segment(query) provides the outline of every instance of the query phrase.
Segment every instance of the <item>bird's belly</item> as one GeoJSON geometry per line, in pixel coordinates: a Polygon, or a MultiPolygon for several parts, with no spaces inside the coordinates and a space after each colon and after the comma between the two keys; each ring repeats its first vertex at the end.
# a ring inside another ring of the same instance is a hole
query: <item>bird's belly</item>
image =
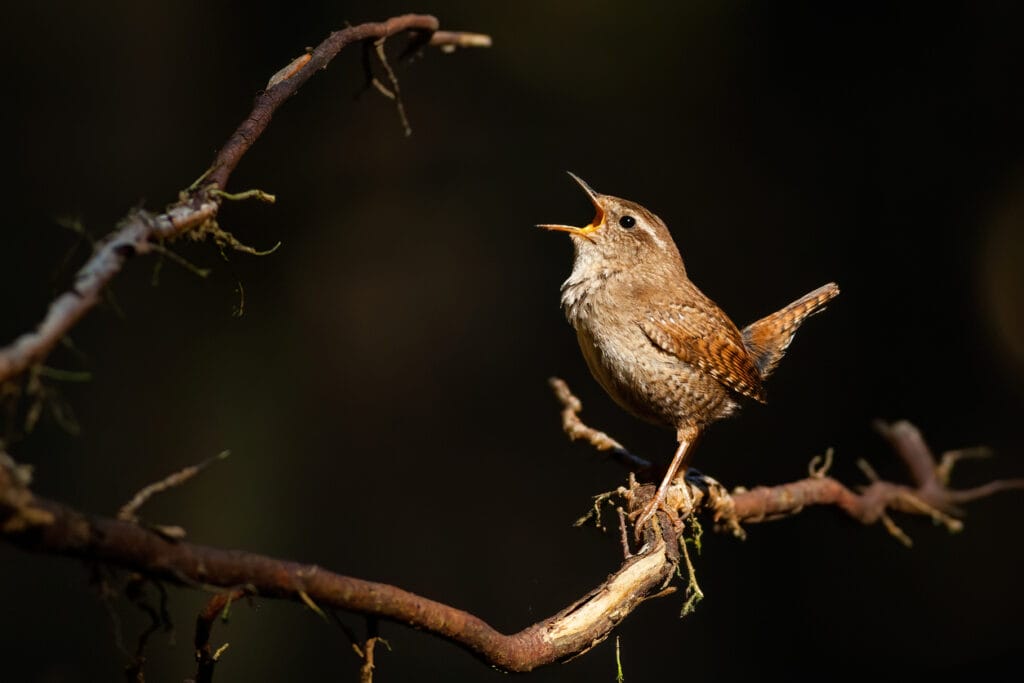
{"type": "Polygon", "coordinates": [[[592,375],[615,402],[629,412],[649,422],[674,429],[686,426],[702,427],[733,412],[737,406],[726,389],[716,379],[673,356],[655,348],[640,329],[615,336],[614,340],[604,339],[598,340],[582,325],[577,331],[580,347],[592,375]]]}

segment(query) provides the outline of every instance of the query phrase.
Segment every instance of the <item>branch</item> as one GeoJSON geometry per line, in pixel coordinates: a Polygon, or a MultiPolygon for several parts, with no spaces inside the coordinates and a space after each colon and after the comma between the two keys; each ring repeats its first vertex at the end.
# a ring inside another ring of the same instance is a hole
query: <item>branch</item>
{"type": "MultiPolygon", "coordinates": [[[[423,630],[451,641],[487,663],[508,671],[526,671],[580,654],[603,640],[621,620],[650,596],[657,595],[674,574],[679,555],[675,539],[649,534],[643,550],[630,558],[601,585],[559,613],[509,636],[501,633],[473,614],[392,586],[337,574],[322,568],[258,554],[177,541],[131,522],[86,514],[58,502],[34,497],[8,463],[0,466],[0,532],[5,540],[28,551],[85,559],[129,569],[151,579],[193,587],[244,588],[248,594],[291,601],[324,609],[337,609],[377,617],[423,630]]],[[[197,630],[197,649],[202,650],[209,639],[207,614],[197,630]]]]}
{"type": "MultiPolygon", "coordinates": [[[[130,522],[86,514],[58,502],[35,497],[28,488],[28,474],[7,457],[0,457],[0,533],[6,541],[32,552],[75,557],[126,568],[149,579],[196,587],[244,590],[247,594],[293,601],[321,613],[335,608],[411,626],[451,641],[490,665],[509,671],[529,671],[543,665],[577,656],[604,640],[619,623],[646,600],[669,593],[666,586],[676,574],[685,548],[684,526],[659,512],[658,523],[644,527],[642,547],[634,554],[625,546],[622,566],[597,587],[559,613],[511,635],[503,634],[472,614],[393,586],[341,575],[319,567],[253,553],[187,543],[130,522]]],[[[881,427],[883,434],[910,467],[916,484],[911,487],[877,480],[856,493],[824,474],[828,463],[803,480],[777,486],[734,491],[731,497],[718,483],[700,474],[673,486],[686,486],[690,512],[711,514],[725,528],[741,534],[739,522],[758,522],[796,513],[809,505],[836,505],[865,524],[882,520],[896,537],[906,538],[886,515],[889,510],[929,515],[955,531],[961,527],[953,506],[1003,490],[1024,488],[1024,480],[998,481],[968,490],[950,490],[943,480],[959,454],[948,454],[938,466],[918,430],[905,421],[881,427]]],[[[654,485],[637,483],[631,476],[630,486],[599,497],[600,502],[620,494],[630,514],[642,510],[654,492],[654,485]]],[[[679,506],[684,497],[671,490],[667,500],[679,506]]],[[[208,642],[208,630],[197,636],[198,651],[208,642]]],[[[619,514],[624,539],[626,514],[619,514]]]]}
{"type": "Polygon", "coordinates": [[[117,514],[118,519],[131,522],[138,522],[138,513],[141,507],[151,498],[157,494],[182,485],[201,472],[212,463],[229,457],[230,451],[224,451],[213,457],[196,465],[189,466],[158,481],[145,486],[136,493],[128,503],[121,507],[117,514]]]}
{"type": "Polygon", "coordinates": [[[212,596],[197,616],[194,640],[197,664],[197,673],[192,683],[208,683],[212,682],[215,666],[228,646],[227,642],[214,650],[209,643],[215,621],[219,618],[227,619],[227,612],[232,603],[246,596],[248,591],[244,588],[237,588],[218,593],[212,596]]]}
{"type": "Polygon", "coordinates": [[[561,414],[562,418],[563,430],[571,440],[583,439],[600,451],[609,451],[616,460],[625,466],[639,473],[646,473],[652,466],[651,462],[630,452],[617,441],[605,433],[590,427],[580,420],[578,413],[582,410],[582,405],[578,398],[572,393],[565,381],[560,378],[552,377],[548,381],[557,398],[562,404],[563,408],[561,414]]]}
{"type": "Polygon", "coordinates": [[[97,244],[92,255],[76,274],[72,286],[53,301],[36,330],[18,337],[9,345],[0,349],[0,384],[15,378],[34,365],[43,362],[65,335],[100,302],[103,290],[123,268],[127,258],[159,249],[161,244],[190,233],[202,235],[205,225],[212,234],[224,236],[230,244],[230,235],[210,230],[224,198],[223,192],[232,173],[247,152],[266,129],[277,109],[317,72],[326,67],[343,48],[357,41],[381,40],[403,32],[411,32],[425,44],[443,48],[489,46],[489,38],[480,34],[447,31],[438,33],[438,20],[432,16],[408,14],[391,18],[379,23],[367,23],[334,32],[306,57],[294,61],[271,79],[272,85],[257,96],[252,110],[216,155],[211,167],[200,181],[181,194],[178,201],[158,215],[137,208],[129,213],[109,235],[97,244]]]}
{"type": "Polygon", "coordinates": [[[913,486],[881,481],[864,461],[860,463],[872,482],[855,492],[822,471],[802,480],[773,487],[759,487],[734,493],[732,497],[734,507],[732,511],[738,519],[749,522],[758,522],[798,513],[807,505],[834,505],[865,525],[881,521],[889,532],[907,546],[912,542],[888,516],[890,511],[929,516],[935,523],[944,525],[951,533],[962,530],[963,524],[958,517],[958,505],[987,497],[1002,491],[1024,489],[1024,479],[995,480],[974,488],[956,490],[947,486],[952,463],[963,457],[964,451],[950,451],[938,462],[917,428],[906,420],[889,424],[879,421],[874,426],[907,466],[914,482],[913,486]]]}
{"type": "MultiPolygon", "coordinates": [[[[744,535],[740,523],[758,523],[796,514],[811,505],[835,505],[860,522],[868,525],[881,521],[889,532],[907,546],[911,541],[888,515],[889,511],[929,516],[953,533],[962,529],[956,506],[1004,491],[1024,489],[1024,479],[998,480],[970,489],[959,490],[947,488],[953,464],[964,457],[977,457],[979,450],[947,452],[939,463],[917,428],[908,421],[900,421],[890,424],[879,421],[874,426],[907,466],[915,485],[911,486],[879,480],[867,464],[860,461],[872,482],[855,492],[834,478],[826,476],[831,460],[830,452],[819,470],[812,463],[810,477],[781,485],[738,488],[729,494],[723,486],[709,477],[697,474],[678,480],[670,487],[667,499],[681,518],[702,510],[709,512],[715,521],[738,536],[744,535]]],[[[555,378],[549,381],[562,407],[563,428],[570,439],[585,438],[600,450],[612,448],[628,453],[618,442],[605,434],[583,424],[578,415],[583,406],[561,379],[555,378]]],[[[649,500],[654,495],[655,487],[632,480],[628,488],[599,497],[602,502],[617,494],[625,498],[632,509],[640,509],[637,502],[649,500]]],[[[636,462],[647,463],[643,458],[629,454],[636,462]]]]}

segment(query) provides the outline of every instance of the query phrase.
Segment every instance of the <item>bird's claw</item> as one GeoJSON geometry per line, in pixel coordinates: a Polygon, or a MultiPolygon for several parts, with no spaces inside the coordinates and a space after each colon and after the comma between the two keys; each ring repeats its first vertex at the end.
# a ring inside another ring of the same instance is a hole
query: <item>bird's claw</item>
{"type": "Polygon", "coordinates": [[[678,527],[682,524],[682,520],[691,514],[695,507],[694,500],[687,483],[684,478],[680,477],[675,484],[681,492],[681,496],[672,496],[676,499],[672,501],[667,500],[666,491],[659,490],[656,494],[639,513],[633,525],[635,537],[639,540],[645,527],[652,519],[659,510],[665,513],[674,527],[678,527]]]}
{"type": "Polygon", "coordinates": [[[658,507],[658,499],[653,499],[642,511],[634,523],[634,535],[639,540],[642,535],[642,530],[654,515],[658,507]]]}

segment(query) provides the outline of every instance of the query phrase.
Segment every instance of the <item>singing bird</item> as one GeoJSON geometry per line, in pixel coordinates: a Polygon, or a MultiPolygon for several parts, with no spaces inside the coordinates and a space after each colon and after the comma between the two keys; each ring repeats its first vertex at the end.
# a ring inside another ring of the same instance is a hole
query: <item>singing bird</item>
{"type": "Polygon", "coordinates": [[[586,227],[544,223],[537,227],[569,233],[574,247],[573,271],[561,287],[561,303],[568,320],[576,330],[579,344],[591,374],[618,405],[641,419],[676,430],[678,447],[654,498],[639,515],[634,527],[637,533],[664,503],[666,492],[684,465],[692,445],[708,425],[735,412],[742,397],[765,403],[764,381],[782,358],[800,324],[839,293],[836,283],[828,283],[740,331],[724,312],[689,280],[680,254],[664,222],[639,204],[593,191],[581,178],[569,173],[591,200],[597,214],[586,227]]]}

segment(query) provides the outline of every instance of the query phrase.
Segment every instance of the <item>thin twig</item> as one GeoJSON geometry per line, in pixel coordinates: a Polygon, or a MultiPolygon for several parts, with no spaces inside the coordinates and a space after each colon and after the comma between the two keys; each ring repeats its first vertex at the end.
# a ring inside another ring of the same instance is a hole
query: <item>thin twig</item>
{"type": "Polygon", "coordinates": [[[357,648],[357,652],[363,660],[360,669],[360,683],[372,683],[375,666],[375,651],[378,643],[382,644],[390,651],[390,643],[379,636],[379,623],[377,619],[372,617],[367,619],[367,637],[362,648],[357,648]]]}
{"type": "Polygon", "coordinates": [[[579,414],[582,410],[582,403],[571,391],[565,381],[557,377],[549,378],[549,384],[562,406],[561,411],[563,430],[571,440],[583,439],[600,451],[611,451],[612,456],[618,461],[634,471],[645,472],[653,466],[649,461],[639,456],[634,455],[617,441],[602,431],[589,427],[580,419],[579,414]]]}
{"type": "Polygon", "coordinates": [[[167,605],[168,598],[166,589],[161,582],[151,580],[139,574],[135,574],[130,579],[125,588],[125,594],[131,603],[148,617],[149,622],[139,636],[134,654],[124,671],[127,680],[144,682],[145,650],[151,636],[158,630],[169,631],[173,629],[167,605]],[[158,606],[153,606],[148,600],[146,588],[151,582],[156,588],[160,597],[158,606]]]}
{"type": "Polygon", "coordinates": [[[215,456],[195,465],[191,465],[160,480],[147,485],[137,492],[130,501],[120,508],[116,516],[119,520],[134,522],[138,520],[137,512],[152,496],[183,484],[204,470],[211,464],[224,459],[230,455],[230,451],[224,451],[215,456]]]}
{"type": "Polygon", "coordinates": [[[433,33],[429,42],[431,46],[441,47],[442,52],[453,52],[459,48],[487,48],[492,46],[492,40],[491,36],[484,34],[468,32],[455,32],[438,30],[433,33]]]}
{"type": "Polygon", "coordinates": [[[405,136],[409,137],[412,133],[412,128],[405,110],[398,79],[388,60],[384,47],[387,38],[379,38],[374,44],[376,54],[386,73],[391,86],[390,90],[381,84],[378,80],[374,78],[373,83],[380,92],[394,101],[405,136]]]}
{"type": "Polygon", "coordinates": [[[374,660],[375,646],[379,638],[377,637],[368,638],[363,648],[364,661],[360,668],[360,683],[372,683],[373,679],[373,673],[375,666],[374,660]]]}
{"type": "Polygon", "coordinates": [[[215,666],[228,646],[228,642],[213,650],[210,643],[213,625],[218,618],[226,621],[229,608],[236,601],[247,595],[247,588],[234,588],[214,595],[209,599],[204,607],[197,615],[194,642],[197,664],[197,670],[194,683],[211,683],[215,666]]]}

